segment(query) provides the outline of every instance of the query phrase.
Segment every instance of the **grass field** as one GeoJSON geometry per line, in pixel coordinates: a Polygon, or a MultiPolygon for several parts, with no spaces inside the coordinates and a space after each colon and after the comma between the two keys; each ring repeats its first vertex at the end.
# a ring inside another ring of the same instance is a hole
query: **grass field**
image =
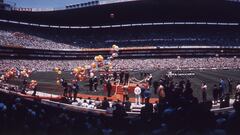
{"type": "MultiPolygon", "coordinates": [[[[201,101],[201,90],[200,92],[201,82],[203,81],[207,83],[208,87],[207,97],[208,99],[212,99],[212,93],[213,85],[217,83],[218,86],[220,78],[223,78],[227,85],[227,79],[229,78],[233,80],[233,91],[235,91],[236,84],[240,81],[240,70],[194,70],[192,71],[180,71],[183,73],[189,73],[187,72],[195,73],[195,76],[189,77],[185,76],[179,77],[174,77],[174,81],[176,82],[181,80],[185,80],[189,79],[191,81],[193,90],[194,90],[194,96],[198,97],[201,101]]],[[[38,81],[39,83],[39,90],[44,92],[56,94],[62,94],[63,91],[61,87],[56,85],[56,78],[57,76],[55,72],[34,72],[28,80],[30,80],[29,81],[33,79],[38,81]]],[[[100,91],[93,93],[88,91],[88,87],[86,86],[89,82],[81,82],[81,86],[80,87],[81,89],[80,93],[84,93],[96,95],[105,95],[102,91],[102,86],[99,86],[100,91]]],[[[153,81],[158,80],[168,72],[164,70],[160,70],[162,71],[147,71],[147,72],[152,74],[153,76],[153,81]]],[[[74,77],[69,73],[71,72],[63,72],[61,76],[68,80],[72,80],[74,77]]],[[[140,79],[140,73],[138,72],[130,72],[130,77],[135,77],[139,79],[140,79]]],[[[14,79],[16,80],[11,80],[10,83],[16,84],[20,84],[20,80],[18,79],[14,79]]],[[[151,97],[156,97],[153,93],[151,97]]],[[[151,88],[152,94],[153,92],[153,88],[151,88]]]]}

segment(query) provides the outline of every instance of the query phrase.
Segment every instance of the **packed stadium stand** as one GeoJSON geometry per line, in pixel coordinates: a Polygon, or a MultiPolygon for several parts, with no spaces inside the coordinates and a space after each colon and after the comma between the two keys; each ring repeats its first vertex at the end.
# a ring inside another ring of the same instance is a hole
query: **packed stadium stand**
{"type": "Polygon", "coordinates": [[[207,26],[203,25],[197,26],[192,25],[188,26],[182,25],[178,26],[143,26],[124,28],[91,29],[79,30],[67,29],[45,28],[23,26],[14,24],[8,26],[5,22],[0,24],[1,32],[1,46],[14,45],[18,45],[22,47],[30,48],[45,49],[62,49],[85,48],[105,48],[110,46],[113,44],[117,44],[122,47],[143,46],[185,46],[189,45],[198,46],[238,46],[240,41],[239,40],[239,26],[207,26]]]}
{"type": "Polygon", "coordinates": [[[168,57],[177,58],[178,56],[185,57],[213,57],[218,56],[235,57],[239,56],[239,30],[238,26],[209,26],[203,25],[197,26],[193,25],[161,26],[143,26],[124,28],[91,29],[66,29],[46,28],[13,24],[0,23],[0,36],[1,56],[11,58],[60,59],[90,59],[98,54],[110,56],[109,49],[104,49],[116,44],[122,48],[127,47],[126,49],[120,49],[120,53],[119,58],[164,58],[168,57]],[[103,48],[95,51],[93,50],[89,52],[89,48],[103,48]],[[7,52],[14,52],[11,55],[7,52]],[[85,55],[87,50],[88,55],[85,55]],[[204,52],[208,51],[208,53],[204,52]]]}

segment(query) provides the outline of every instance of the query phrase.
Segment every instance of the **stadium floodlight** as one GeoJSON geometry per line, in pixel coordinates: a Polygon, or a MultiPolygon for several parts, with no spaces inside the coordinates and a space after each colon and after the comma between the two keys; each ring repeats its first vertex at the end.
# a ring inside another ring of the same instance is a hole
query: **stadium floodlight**
{"type": "Polygon", "coordinates": [[[60,26],[60,28],[69,28],[69,26],[60,26]]]}
{"type": "Polygon", "coordinates": [[[25,25],[29,25],[29,23],[23,22],[19,22],[19,24],[25,25]]]}
{"type": "Polygon", "coordinates": [[[196,24],[200,25],[204,25],[208,23],[204,22],[197,22],[196,24]]]}
{"type": "Polygon", "coordinates": [[[102,28],[99,26],[91,26],[91,28],[97,29],[98,28],[102,28]]]}
{"type": "Polygon", "coordinates": [[[239,23],[228,23],[228,25],[239,25],[239,23]]]}
{"type": "Polygon", "coordinates": [[[121,25],[113,25],[111,26],[112,28],[121,27],[121,25]]]}
{"type": "Polygon", "coordinates": [[[10,23],[18,24],[20,22],[14,21],[7,21],[10,23]]]}
{"type": "Polygon", "coordinates": [[[8,22],[8,20],[4,20],[0,19],[0,22],[8,22]]]}
{"type": "Polygon", "coordinates": [[[228,25],[228,23],[216,23],[219,25],[228,25]]]}
{"type": "Polygon", "coordinates": [[[128,27],[132,25],[130,24],[123,24],[120,26],[124,27],[128,27]]]}
{"type": "Polygon", "coordinates": [[[106,26],[101,26],[101,28],[110,28],[112,26],[108,25],[104,25],[106,26]]]}
{"type": "Polygon", "coordinates": [[[182,25],[186,23],[184,22],[174,22],[174,24],[178,25],[182,25]]]}
{"type": "Polygon", "coordinates": [[[192,25],[193,24],[197,24],[194,22],[185,22],[185,24],[192,25]]]}
{"type": "Polygon", "coordinates": [[[59,26],[51,25],[49,26],[52,28],[59,28],[59,26]]]}
{"type": "Polygon", "coordinates": [[[141,25],[146,26],[150,26],[154,24],[152,23],[144,23],[141,25]]]}
{"type": "Polygon", "coordinates": [[[163,25],[165,23],[153,23],[153,25],[163,25]]]}
{"type": "Polygon", "coordinates": [[[207,25],[217,25],[217,23],[213,22],[207,22],[207,25]]]}
{"type": "Polygon", "coordinates": [[[79,29],[81,27],[77,26],[70,26],[71,29],[79,29]]]}
{"type": "Polygon", "coordinates": [[[142,26],[142,24],[132,24],[132,26],[142,26]]]}
{"type": "Polygon", "coordinates": [[[29,25],[34,26],[40,26],[37,24],[32,23],[29,25]]]}
{"type": "Polygon", "coordinates": [[[165,22],[162,24],[167,25],[173,25],[175,23],[173,22],[165,22]]]}
{"type": "Polygon", "coordinates": [[[79,28],[83,29],[87,29],[91,27],[89,26],[82,26],[79,28]]]}

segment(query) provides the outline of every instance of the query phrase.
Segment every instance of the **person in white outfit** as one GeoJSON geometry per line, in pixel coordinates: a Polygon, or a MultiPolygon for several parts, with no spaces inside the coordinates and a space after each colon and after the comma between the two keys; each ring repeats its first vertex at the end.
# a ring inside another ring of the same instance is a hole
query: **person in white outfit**
{"type": "Polygon", "coordinates": [[[236,87],[236,89],[235,100],[238,100],[239,102],[240,98],[240,82],[239,82],[236,87]]]}
{"type": "Polygon", "coordinates": [[[135,96],[135,101],[138,106],[140,103],[140,99],[141,89],[138,84],[134,90],[135,96]]]}
{"type": "Polygon", "coordinates": [[[203,102],[206,102],[207,100],[207,86],[205,82],[203,82],[201,88],[202,94],[202,98],[203,102]]]}

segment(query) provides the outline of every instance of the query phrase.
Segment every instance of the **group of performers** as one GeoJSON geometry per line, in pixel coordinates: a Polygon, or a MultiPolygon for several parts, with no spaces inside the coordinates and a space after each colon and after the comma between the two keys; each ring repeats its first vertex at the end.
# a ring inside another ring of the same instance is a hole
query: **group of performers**
{"type": "Polygon", "coordinates": [[[112,75],[106,74],[100,74],[99,77],[95,76],[94,77],[90,77],[88,81],[89,83],[89,91],[92,92],[97,92],[98,90],[98,86],[100,82],[100,85],[104,84],[106,86],[107,92],[107,96],[109,97],[111,96],[112,88],[112,84],[117,85],[115,84],[119,83],[119,85],[128,85],[129,77],[129,72],[123,72],[125,71],[117,72],[116,71],[111,74],[112,75]]]}
{"type": "Polygon", "coordinates": [[[129,95],[130,91],[134,93],[136,96],[136,104],[144,103],[144,102],[146,98],[150,98],[151,95],[150,88],[152,84],[152,76],[151,74],[147,74],[143,77],[142,75],[142,79],[144,80],[139,80],[135,78],[130,78],[130,75],[128,71],[122,71],[118,72],[113,72],[112,79],[108,79],[106,82],[106,86],[107,96],[110,97],[111,93],[113,90],[112,84],[115,85],[116,91],[115,89],[115,94],[118,89],[122,89],[122,97],[123,102],[124,102],[129,99],[129,95]],[[114,83],[111,83],[112,82],[114,83]]]}
{"type": "MultiPolygon", "coordinates": [[[[89,91],[92,92],[92,91],[97,92],[98,84],[98,80],[97,76],[92,77],[94,78],[89,78],[89,91]]],[[[102,77],[101,80],[102,82],[102,77]]]]}
{"type": "Polygon", "coordinates": [[[26,79],[23,79],[22,84],[21,92],[22,94],[26,94],[27,88],[33,91],[32,96],[36,96],[36,95],[38,88],[38,82],[35,80],[33,80],[29,82],[28,83],[26,79]]]}
{"type": "Polygon", "coordinates": [[[72,83],[68,83],[65,79],[61,79],[60,81],[63,88],[63,96],[68,98],[72,100],[73,97],[73,101],[77,101],[76,98],[77,100],[77,96],[79,89],[79,83],[78,85],[77,81],[73,81],[72,83]]]}
{"type": "MultiPolygon", "coordinates": [[[[143,103],[145,98],[149,98],[151,94],[150,90],[149,90],[152,84],[152,75],[150,74],[146,74],[145,78],[142,80],[138,80],[135,78],[130,78],[130,75],[128,71],[123,71],[123,70],[119,72],[115,71],[111,73],[113,74],[100,74],[97,78],[97,76],[90,77],[88,81],[89,85],[89,91],[92,92],[97,92],[99,83],[105,87],[107,93],[105,94],[109,97],[111,97],[113,93],[114,89],[113,90],[113,85],[121,87],[122,91],[122,97],[123,102],[129,99],[129,93],[132,88],[131,92],[133,92],[136,96],[136,104],[138,104],[143,103]]],[[[58,80],[60,80],[60,84],[63,89],[63,96],[74,101],[76,101],[78,93],[80,89],[80,87],[78,81],[74,81],[70,82],[62,78],[58,80]]],[[[23,79],[22,84],[22,94],[26,94],[27,89],[29,89],[33,91],[32,96],[36,96],[36,94],[38,87],[38,83],[34,80],[27,82],[27,79],[23,79]]],[[[116,95],[117,88],[115,86],[115,93],[116,95]]]]}
{"type": "Polygon", "coordinates": [[[116,81],[119,75],[119,78],[120,84],[128,84],[129,78],[129,73],[127,70],[126,72],[122,71],[118,74],[117,72],[113,72],[113,80],[116,81]]]}

